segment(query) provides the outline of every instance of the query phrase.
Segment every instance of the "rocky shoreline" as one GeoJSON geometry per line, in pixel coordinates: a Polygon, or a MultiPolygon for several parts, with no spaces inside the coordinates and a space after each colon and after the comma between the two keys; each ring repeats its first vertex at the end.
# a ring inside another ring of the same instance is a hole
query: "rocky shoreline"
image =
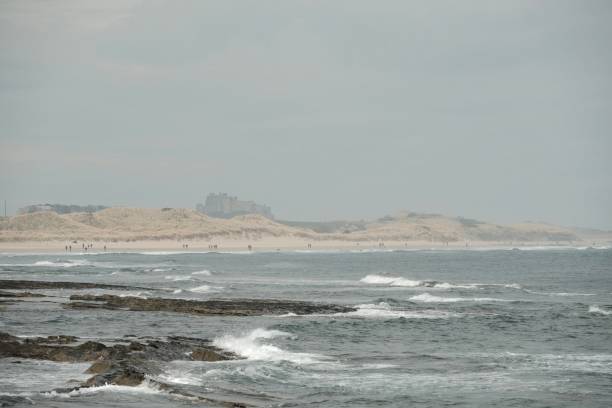
{"type": "MultiPolygon", "coordinates": [[[[211,362],[235,359],[240,357],[213,346],[210,340],[177,336],[160,339],[154,338],[143,338],[133,339],[130,335],[122,339],[105,340],[105,343],[94,341],[81,341],[78,337],[61,335],[44,337],[27,338],[23,339],[0,331],[0,358],[20,358],[72,363],[91,362],[91,366],[86,371],[92,377],[75,387],[51,390],[60,393],[68,393],[83,388],[101,386],[108,384],[128,386],[138,386],[145,380],[155,387],[169,394],[190,398],[195,401],[228,407],[244,407],[244,403],[214,400],[201,395],[186,392],[166,383],[152,378],[161,372],[160,364],[176,360],[191,361],[206,361],[211,362]]],[[[9,406],[20,401],[11,396],[11,401],[0,401],[0,406],[9,406]]]]}
{"type": "Polygon", "coordinates": [[[344,313],[357,310],[350,307],[337,305],[285,300],[267,299],[215,299],[202,301],[165,298],[146,298],[130,296],[102,295],[84,295],[70,295],[71,302],[63,304],[63,308],[74,309],[86,309],[97,308],[113,310],[144,311],[161,311],[213,316],[246,316],[279,315],[293,313],[298,315],[344,313]]]}
{"type": "Polygon", "coordinates": [[[150,288],[120,285],[103,284],[99,283],[81,282],[57,281],[43,281],[21,280],[0,280],[0,290],[6,290],[8,289],[13,290],[36,289],[73,289],[77,290],[82,289],[98,289],[121,290],[149,290],[150,288]]]}
{"type": "MultiPolygon", "coordinates": [[[[51,391],[67,393],[88,387],[108,385],[137,386],[146,381],[163,392],[216,406],[243,407],[245,403],[214,400],[202,395],[196,395],[155,379],[161,372],[161,364],[178,360],[211,362],[238,359],[238,356],[213,346],[211,340],[176,336],[163,338],[124,336],[124,338],[99,341],[84,341],[74,336],[60,334],[46,337],[22,338],[0,331],[0,358],[30,359],[73,363],[92,362],[87,372],[91,377],[75,387],[51,391]]],[[[169,298],[148,298],[132,296],[120,296],[108,294],[98,295],[81,293],[70,295],[68,303],[60,303],[64,309],[98,309],[147,312],[171,312],[205,316],[245,316],[279,315],[291,313],[302,315],[353,312],[354,308],[340,305],[276,299],[226,299],[192,300],[169,298]]],[[[68,289],[72,290],[97,289],[126,290],[131,289],[152,290],[156,289],[82,282],[62,282],[15,280],[0,280],[0,303],[9,303],[46,298],[45,294],[29,291],[44,289],[68,289]]],[[[14,396],[0,396],[0,406],[8,406],[25,402],[14,396]]]]}

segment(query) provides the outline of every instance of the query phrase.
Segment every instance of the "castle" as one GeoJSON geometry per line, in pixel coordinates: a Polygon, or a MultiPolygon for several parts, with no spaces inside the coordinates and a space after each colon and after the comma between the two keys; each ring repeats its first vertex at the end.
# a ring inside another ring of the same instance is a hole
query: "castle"
{"type": "Polygon", "coordinates": [[[230,196],[225,193],[220,193],[216,194],[212,193],[206,197],[205,204],[197,204],[196,207],[197,210],[212,217],[223,218],[230,218],[238,215],[253,214],[259,214],[271,219],[274,218],[269,206],[258,204],[252,201],[246,201],[240,200],[235,196],[230,196]]]}

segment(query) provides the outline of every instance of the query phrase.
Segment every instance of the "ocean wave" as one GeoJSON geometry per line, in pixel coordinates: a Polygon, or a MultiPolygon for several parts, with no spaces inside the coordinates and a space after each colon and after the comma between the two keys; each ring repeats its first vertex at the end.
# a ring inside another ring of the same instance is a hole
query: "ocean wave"
{"type": "Polygon", "coordinates": [[[52,267],[57,267],[68,268],[78,266],[90,266],[91,264],[84,260],[69,260],[63,261],[57,260],[55,261],[38,261],[32,264],[28,265],[22,265],[25,266],[52,267]]]}
{"type": "Polygon", "coordinates": [[[596,294],[590,293],[583,293],[561,292],[549,292],[537,291],[526,289],[522,289],[527,293],[538,295],[553,296],[560,296],[564,297],[573,296],[596,296],[596,294]]]}
{"type": "Polygon", "coordinates": [[[166,280],[179,281],[184,281],[193,280],[194,278],[190,276],[186,275],[168,275],[164,277],[166,280]]]}
{"type": "Polygon", "coordinates": [[[597,305],[590,305],[588,311],[589,313],[605,315],[611,315],[612,313],[612,311],[606,310],[597,305]]]}
{"type": "Polygon", "coordinates": [[[280,337],[285,337],[294,338],[293,334],[277,330],[269,330],[262,328],[258,328],[243,336],[225,335],[213,340],[215,346],[232,352],[251,360],[262,360],[275,362],[284,361],[289,361],[298,364],[308,364],[319,363],[327,359],[323,356],[310,353],[303,353],[286,351],[274,345],[262,342],[262,340],[268,340],[280,337]]]}
{"type": "Polygon", "coordinates": [[[194,385],[203,385],[203,380],[201,376],[197,376],[193,374],[192,370],[198,366],[192,367],[190,362],[176,360],[167,364],[162,373],[155,377],[155,380],[173,384],[194,385]]]}
{"type": "Polygon", "coordinates": [[[381,302],[377,304],[365,304],[355,305],[356,311],[343,313],[337,313],[332,316],[360,317],[365,318],[394,318],[417,319],[443,319],[451,317],[458,316],[458,314],[444,311],[432,310],[407,310],[395,309],[385,302],[381,302]]]}
{"type": "Polygon", "coordinates": [[[498,360],[505,360],[503,364],[509,364],[513,365],[518,364],[518,369],[521,366],[526,369],[543,369],[547,371],[580,371],[584,372],[612,374],[612,354],[597,354],[593,355],[575,354],[533,354],[506,352],[501,354],[479,353],[475,354],[487,359],[498,360]]]}
{"type": "Polygon", "coordinates": [[[90,387],[84,387],[65,392],[50,391],[41,393],[41,395],[50,398],[67,398],[93,394],[104,392],[115,392],[139,394],[161,394],[165,392],[153,383],[146,377],[145,380],[140,384],[136,386],[128,386],[108,384],[90,387]]]}
{"type": "Polygon", "coordinates": [[[206,293],[215,292],[219,291],[223,289],[223,287],[215,287],[207,285],[202,285],[197,287],[189,289],[187,289],[191,292],[200,293],[206,293]]]}
{"type": "Polygon", "coordinates": [[[446,297],[442,297],[431,295],[428,293],[423,293],[409,298],[409,300],[427,303],[444,303],[467,302],[507,302],[512,300],[493,298],[485,298],[487,297],[480,298],[446,297]]]}
{"type": "Polygon", "coordinates": [[[459,284],[445,282],[441,282],[434,280],[412,280],[401,277],[373,274],[369,274],[360,280],[360,282],[368,284],[393,286],[402,287],[424,287],[440,289],[477,289],[481,287],[494,286],[499,286],[508,288],[521,289],[520,285],[516,283],[506,284],[471,283],[459,284]]]}
{"type": "Polygon", "coordinates": [[[140,292],[123,292],[117,295],[120,297],[135,297],[145,299],[146,299],[152,294],[149,292],[145,292],[147,291],[142,292],[138,291],[140,292]]]}
{"type": "Polygon", "coordinates": [[[383,285],[397,286],[408,287],[413,287],[424,286],[424,282],[419,280],[411,280],[400,277],[386,276],[384,275],[370,274],[361,279],[360,282],[368,284],[383,285]]]}
{"type": "Polygon", "coordinates": [[[211,271],[204,269],[205,270],[196,271],[191,273],[191,275],[196,275],[211,276],[211,271]]]}

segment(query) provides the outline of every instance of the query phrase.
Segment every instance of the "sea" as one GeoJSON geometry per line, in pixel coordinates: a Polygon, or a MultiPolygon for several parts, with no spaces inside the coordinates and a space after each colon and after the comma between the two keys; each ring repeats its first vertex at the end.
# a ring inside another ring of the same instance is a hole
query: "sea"
{"type": "MultiPolygon", "coordinates": [[[[19,336],[71,335],[101,341],[130,335],[160,337],[177,335],[210,339],[217,346],[243,357],[232,361],[210,362],[172,361],[152,378],[186,391],[256,407],[612,407],[612,248],[527,247],[498,249],[472,248],[467,249],[302,251],[240,252],[106,252],[39,254],[0,253],[0,279],[94,282],[145,287],[151,289],[124,291],[90,289],[77,292],[191,299],[234,298],[290,299],[355,306],[355,311],[328,315],[232,316],[212,317],[163,312],[139,312],[97,309],[73,310],[60,307],[74,290],[36,290],[52,297],[33,298],[0,307],[0,331],[19,336]]],[[[137,387],[109,385],[64,392],[53,391],[88,379],[87,364],[58,363],[26,359],[0,358],[0,397],[21,396],[16,406],[67,407],[194,407],[199,403],[170,393],[147,380],[137,387]]]]}

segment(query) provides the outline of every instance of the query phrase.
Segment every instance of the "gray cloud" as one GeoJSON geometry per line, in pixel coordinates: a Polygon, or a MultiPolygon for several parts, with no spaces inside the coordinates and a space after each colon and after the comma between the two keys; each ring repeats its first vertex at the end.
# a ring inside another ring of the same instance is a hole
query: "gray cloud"
{"type": "Polygon", "coordinates": [[[461,215],[501,222],[540,220],[564,224],[612,228],[611,140],[612,52],[607,43],[611,35],[612,6],[607,1],[425,2],[261,2],[149,1],[145,2],[11,1],[0,3],[0,190],[13,207],[43,201],[149,206],[192,206],[208,191],[226,191],[270,204],[281,218],[316,219],[372,217],[403,209],[461,215]]]}

